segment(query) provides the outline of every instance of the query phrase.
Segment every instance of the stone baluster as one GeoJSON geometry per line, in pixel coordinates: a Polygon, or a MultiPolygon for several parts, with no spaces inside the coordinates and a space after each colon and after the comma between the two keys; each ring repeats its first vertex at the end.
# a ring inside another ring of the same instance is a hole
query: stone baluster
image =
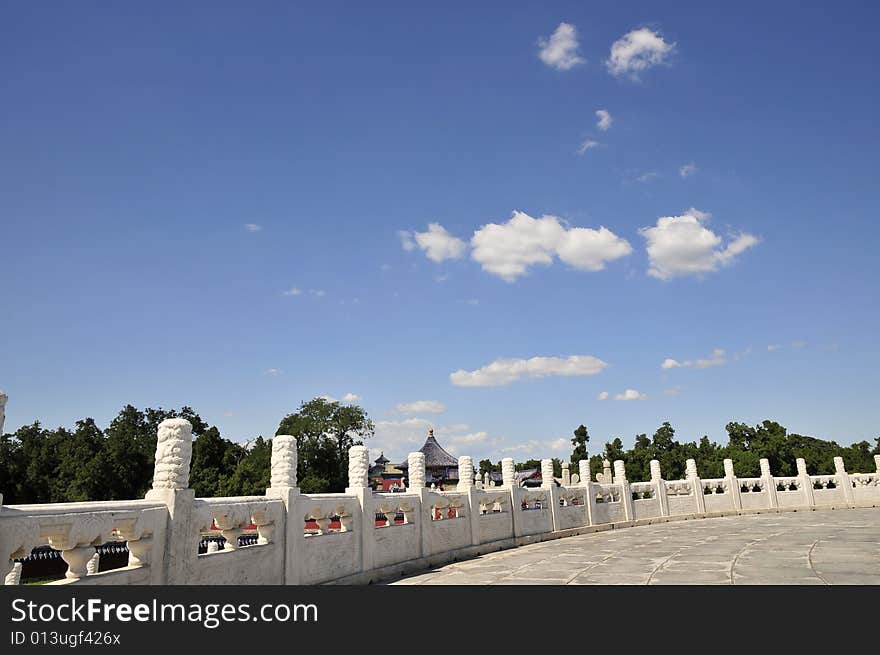
{"type": "Polygon", "coordinates": [[[696,463],[694,459],[686,459],[686,477],[694,495],[694,511],[697,515],[705,513],[705,500],[704,491],[701,480],[699,477],[696,463]]]}
{"type": "Polygon", "coordinates": [[[798,481],[804,504],[809,507],[815,506],[812,481],[808,473],[806,463],[804,458],[797,458],[796,462],[798,481]]]}
{"type": "Polygon", "coordinates": [[[851,507],[854,505],[852,484],[846,470],[843,458],[838,456],[834,458],[835,473],[837,486],[842,489],[844,498],[847,505],[851,507]]]}
{"type": "Polygon", "coordinates": [[[257,544],[264,545],[272,542],[275,530],[275,524],[269,518],[266,512],[260,511],[255,511],[250,519],[256,527],[258,535],[257,544]]]}
{"type": "Polygon", "coordinates": [[[589,460],[585,458],[578,461],[578,467],[579,471],[580,483],[585,489],[585,503],[587,515],[587,524],[592,526],[595,507],[595,494],[591,491],[590,468],[589,460]]]}
{"type": "Polygon", "coordinates": [[[651,481],[654,485],[655,495],[658,500],[660,516],[669,516],[668,497],[665,481],[663,480],[660,462],[656,459],[652,459],[649,464],[650,468],[651,481]]]}
{"type": "Polygon", "coordinates": [[[481,477],[478,472],[475,472],[474,477],[474,487],[479,490],[482,490],[483,486],[482,478],[481,477]]]}
{"type": "Polygon", "coordinates": [[[369,483],[368,478],[369,464],[368,449],[364,446],[352,446],[349,451],[349,456],[348,477],[349,481],[348,485],[348,489],[369,488],[369,483]]]}
{"type": "Polygon", "coordinates": [[[515,464],[513,458],[504,458],[501,460],[502,472],[502,485],[508,488],[512,488],[516,486],[516,479],[515,464]]]}
{"type": "Polygon", "coordinates": [[[562,484],[567,487],[572,485],[571,479],[570,466],[569,462],[562,462],[562,484]]]}
{"type": "Polygon", "coordinates": [[[361,545],[361,567],[363,571],[372,570],[375,557],[375,550],[376,544],[374,539],[376,506],[373,495],[368,483],[369,462],[368,449],[363,446],[352,446],[349,450],[349,485],[344,492],[357,497],[360,508],[362,520],[362,527],[360,531],[361,545]]]}
{"type": "Polygon", "coordinates": [[[469,456],[460,456],[458,460],[459,481],[457,487],[458,491],[466,491],[474,486],[474,468],[472,458],[469,456]]]}
{"type": "Polygon", "coordinates": [[[20,585],[21,578],[22,564],[21,562],[14,562],[11,569],[7,575],[5,576],[4,585],[20,585]]]}
{"type": "Polygon", "coordinates": [[[491,477],[489,471],[485,471],[483,479],[483,483],[484,489],[488,489],[492,486],[491,481],[491,477]]]}
{"type": "Polygon", "coordinates": [[[408,489],[421,489],[425,488],[426,474],[425,456],[423,452],[418,451],[409,453],[407,460],[408,462],[408,472],[409,476],[408,485],[408,489]]]}
{"type": "Polygon", "coordinates": [[[207,546],[207,553],[214,553],[218,552],[220,548],[219,543],[215,540],[209,540],[207,546]]]}
{"type": "Polygon", "coordinates": [[[94,575],[99,572],[100,562],[100,553],[96,552],[88,561],[86,565],[86,575],[94,575]]]}
{"type": "Polygon", "coordinates": [[[626,476],[625,463],[623,460],[614,460],[614,474],[613,483],[619,486],[620,492],[620,497],[626,520],[634,520],[634,508],[631,489],[626,476]]]}
{"type": "Polygon", "coordinates": [[[778,500],[776,487],[776,483],[772,475],[770,467],[769,460],[765,458],[761,458],[759,461],[760,471],[760,476],[762,480],[764,488],[768,495],[768,507],[772,509],[774,508],[778,508],[778,500]]]}
{"type": "Polygon", "coordinates": [[[198,542],[199,528],[194,518],[194,491],[189,488],[189,474],[192,452],[192,425],[186,420],[179,417],[163,420],[158,426],[154,473],[152,489],[147,492],[146,499],[164,503],[168,510],[168,521],[165,533],[165,545],[157,551],[164,553],[161,579],[163,584],[184,584],[193,579],[192,570],[196,560],[193,555],[194,545],[198,542]]]}
{"type": "Polygon", "coordinates": [[[267,543],[263,540],[275,540],[284,551],[284,575],[283,579],[286,584],[298,584],[300,571],[296,564],[296,553],[304,534],[301,520],[291,518],[304,515],[297,506],[300,495],[298,484],[298,449],[296,437],[292,435],[277,434],[273,437],[270,466],[270,487],[266,489],[266,497],[280,499],[285,507],[281,525],[258,525],[259,543],[267,543]]]}
{"type": "Polygon", "coordinates": [[[880,475],[880,454],[876,455],[874,455],[874,460],[877,474],[880,475]]]}
{"type": "Polygon", "coordinates": [[[735,474],[734,465],[732,459],[726,457],[723,461],[725,479],[728,486],[728,490],[732,503],[732,509],[739,511],[742,509],[741,491],[739,482],[735,474]]]}
{"type": "Polygon", "coordinates": [[[541,470],[542,480],[541,487],[547,489],[553,488],[554,486],[553,464],[552,459],[541,459],[541,470]]]}

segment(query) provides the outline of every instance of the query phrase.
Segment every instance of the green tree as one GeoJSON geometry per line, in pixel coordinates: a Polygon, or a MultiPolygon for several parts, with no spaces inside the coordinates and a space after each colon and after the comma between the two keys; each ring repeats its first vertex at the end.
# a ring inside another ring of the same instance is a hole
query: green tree
{"type": "Polygon", "coordinates": [[[374,425],[364,409],[356,405],[348,405],[318,397],[302,403],[297,411],[284,417],[275,434],[288,434],[296,437],[298,449],[298,478],[302,491],[308,493],[331,492],[342,492],[347,485],[348,451],[351,446],[360,445],[374,434],[374,425]]]}
{"type": "Polygon", "coordinates": [[[574,447],[570,460],[572,466],[572,470],[577,471],[580,461],[588,458],[588,454],[587,445],[590,439],[587,427],[581,423],[574,431],[571,442],[574,447]]]}

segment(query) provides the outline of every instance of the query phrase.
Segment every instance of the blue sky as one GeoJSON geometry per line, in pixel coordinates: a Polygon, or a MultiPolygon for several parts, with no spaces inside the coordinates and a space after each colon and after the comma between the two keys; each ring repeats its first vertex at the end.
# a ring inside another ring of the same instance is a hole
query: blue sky
{"type": "Polygon", "coordinates": [[[486,3],[309,5],[194,3],[137,8],[94,3],[6,6],[0,48],[0,255],[3,265],[0,385],[9,395],[6,432],[37,419],[54,427],[90,415],[105,425],[121,406],[192,406],[235,441],[273,433],[281,417],[315,395],[358,399],[378,424],[372,447],[400,457],[419,446],[431,424],[449,450],[478,457],[566,455],[573,428],[588,424],[594,452],[615,435],[627,443],[669,419],[682,439],[724,439],[726,422],[776,419],[793,430],[847,443],[878,436],[878,302],[878,80],[874,33],[879,11],[870,3],[617,3],[613,6],[561,3],[486,3]]]}

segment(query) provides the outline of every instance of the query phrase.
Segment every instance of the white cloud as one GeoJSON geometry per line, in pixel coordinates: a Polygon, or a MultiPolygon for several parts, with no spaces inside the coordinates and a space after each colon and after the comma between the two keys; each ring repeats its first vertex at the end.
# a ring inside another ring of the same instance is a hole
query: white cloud
{"type": "Polygon", "coordinates": [[[318,289],[312,289],[308,292],[318,297],[322,297],[326,295],[326,291],[318,289]]]}
{"type": "Polygon", "coordinates": [[[356,394],[352,393],[348,393],[342,398],[343,402],[348,403],[354,403],[360,400],[360,396],[356,394]]]}
{"type": "Polygon", "coordinates": [[[288,296],[297,296],[302,295],[303,291],[297,287],[293,287],[293,288],[283,292],[283,295],[288,296]]]}
{"type": "Polygon", "coordinates": [[[480,303],[479,299],[472,298],[470,299],[464,299],[458,301],[472,306],[478,306],[480,303]]]}
{"type": "Polygon", "coordinates": [[[598,109],[595,113],[598,118],[597,127],[599,130],[606,131],[612,126],[613,119],[609,111],[602,109],[598,109]]]}
{"type": "Polygon", "coordinates": [[[548,214],[536,219],[522,212],[514,211],[512,217],[507,223],[499,224],[491,223],[483,226],[475,232],[471,240],[473,259],[481,264],[483,270],[500,277],[507,282],[512,282],[525,273],[530,266],[538,264],[551,265],[555,255],[565,263],[579,270],[594,271],[602,270],[607,262],[630,254],[632,249],[629,243],[603,226],[598,229],[575,227],[567,228],[559,218],[548,214]]]}
{"type": "Polygon", "coordinates": [[[675,387],[664,390],[664,395],[674,397],[680,396],[682,392],[681,387],[675,387]]]}
{"type": "Polygon", "coordinates": [[[656,226],[640,228],[639,232],[647,240],[647,252],[650,264],[648,274],[654,277],[665,280],[684,275],[698,275],[714,271],[720,267],[733,263],[738,255],[759,242],[758,238],[750,234],[741,233],[724,245],[722,237],[706,227],[710,214],[691,208],[682,215],[658,218],[656,226]]]}
{"type": "Polygon", "coordinates": [[[638,400],[644,400],[648,397],[646,395],[634,389],[627,389],[622,393],[615,395],[615,400],[623,401],[638,400]]]}
{"type": "Polygon", "coordinates": [[[580,145],[576,151],[578,155],[584,155],[587,151],[595,148],[600,145],[596,140],[587,139],[580,145]]]}
{"type": "Polygon", "coordinates": [[[669,358],[665,359],[661,364],[661,368],[665,370],[682,367],[703,369],[706,368],[725,365],[727,361],[726,351],[722,349],[714,349],[708,357],[681,361],[669,358]]]}
{"type": "Polygon", "coordinates": [[[538,43],[540,47],[539,56],[542,62],[551,67],[562,71],[569,70],[575,66],[587,62],[577,54],[578,44],[576,27],[570,23],[561,22],[549,39],[541,37],[538,43]]]}
{"type": "MultiPolygon", "coordinates": [[[[459,259],[463,257],[466,251],[467,245],[463,240],[449,234],[443,226],[437,223],[429,223],[427,232],[415,232],[412,236],[416,244],[426,255],[431,260],[438,263],[449,259],[459,259]]],[[[405,249],[412,249],[404,246],[405,249]]]]}
{"type": "Polygon", "coordinates": [[[403,414],[409,414],[426,413],[439,414],[446,411],[447,407],[443,402],[434,400],[420,400],[408,403],[400,403],[395,406],[395,412],[403,414]]]}
{"type": "Polygon", "coordinates": [[[269,368],[264,371],[264,374],[270,376],[277,376],[281,374],[282,372],[280,369],[276,368],[269,368]]]}
{"type": "Polygon", "coordinates": [[[413,233],[408,231],[400,230],[397,234],[401,242],[402,250],[408,251],[412,251],[417,247],[416,243],[413,238],[413,233]]]}
{"type": "Polygon", "coordinates": [[[666,42],[660,34],[646,27],[632,30],[612,44],[609,59],[605,62],[610,74],[617,76],[627,75],[634,79],[638,78],[639,73],[659,64],[664,63],[675,48],[675,44],[666,42]]]}
{"type": "Polygon", "coordinates": [[[566,438],[560,438],[555,440],[551,441],[549,445],[551,450],[556,452],[567,451],[571,450],[571,441],[566,438]]]}
{"type": "Polygon", "coordinates": [[[605,391],[603,391],[598,394],[598,400],[603,401],[608,399],[609,397],[609,392],[605,391]]]}
{"type": "Polygon", "coordinates": [[[445,449],[452,454],[457,453],[462,446],[478,452],[469,452],[465,454],[489,456],[497,460],[501,442],[486,431],[476,431],[466,424],[436,425],[426,418],[413,417],[396,421],[375,421],[375,435],[370,441],[371,458],[377,456],[381,450],[393,462],[399,462],[405,460],[409,452],[417,451],[423,444],[429,428],[433,429],[436,438],[445,449]]]}
{"type": "Polygon", "coordinates": [[[474,371],[459,370],[450,374],[450,380],[453,385],[467,387],[486,387],[503,386],[525,378],[538,378],[552,376],[586,376],[598,374],[606,367],[607,363],[595,357],[587,355],[573,355],[566,358],[552,357],[535,357],[528,359],[499,359],[474,371]]]}
{"type": "Polygon", "coordinates": [[[680,167],[679,173],[682,178],[686,178],[692,176],[697,172],[697,168],[695,164],[691,162],[680,167]]]}
{"type": "Polygon", "coordinates": [[[767,346],[767,348],[768,352],[772,352],[778,350],[782,346],[778,344],[772,344],[767,346]]]}
{"type": "Polygon", "coordinates": [[[249,223],[248,224],[244,224],[244,228],[249,232],[258,232],[262,230],[262,226],[261,226],[257,224],[249,223]]]}
{"type": "Polygon", "coordinates": [[[641,183],[646,183],[654,180],[658,178],[659,174],[654,171],[650,171],[636,177],[635,180],[641,183]]]}

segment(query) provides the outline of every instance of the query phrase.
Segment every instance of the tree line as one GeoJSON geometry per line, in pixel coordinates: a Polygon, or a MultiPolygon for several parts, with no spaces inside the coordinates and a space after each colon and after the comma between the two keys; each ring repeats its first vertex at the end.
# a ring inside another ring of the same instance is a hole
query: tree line
{"type": "MultiPolygon", "coordinates": [[[[198,497],[262,495],[270,482],[271,440],[259,436],[243,445],[222,437],[217,426],[210,426],[189,406],[171,410],[148,408],[142,410],[127,404],[103,431],[91,417],[77,421],[75,427],[48,429],[37,421],[0,437],[0,488],[4,504],[50,503],[101,500],[123,500],[143,498],[152,481],[158,425],[167,418],[184,418],[192,424],[193,439],[190,484],[198,497]]],[[[276,434],[293,434],[298,442],[298,484],[304,493],[342,491],[347,483],[348,449],[373,435],[373,425],[363,408],[315,397],[281,420],[276,434]]]]}
{"type": "MultiPolygon", "coordinates": [[[[141,410],[127,404],[103,431],[91,417],[76,422],[76,427],[49,429],[36,422],[0,437],[0,488],[5,504],[51,503],[96,500],[122,500],[142,498],[151,485],[158,424],[167,418],[184,417],[194,426],[190,485],[200,497],[259,495],[270,485],[271,440],[259,436],[243,445],[222,437],[217,426],[210,426],[191,408],[141,410]]],[[[758,477],[760,458],[768,458],[774,476],[795,475],[797,458],[803,457],[811,474],[833,474],[833,457],[842,456],[848,471],[869,472],[875,469],[873,456],[880,453],[880,436],[873,446],[865,440],[843,447],[834,442],[792,433],[778,423],[767,420],[755,426],[732,422],[727,424],[728,444],[719,446],[704,435],[698,442],[678,442],[672,425],[665,421],[650,438],[645,434],[636,435],[632,448],[625,449],[619,436],[606,443],[602,452],[589,457],[591,476],[603,470],[603,460],[624,460],[629,480],[650,480],[650,460],[658,459],[665,479],[683,479],[687,459],[694,458],[701,478],[723,478],[723,459],[732,458],[738,477],[758,477]]],[[[276,434],[294,434],[298,447],[298,484],[304,493],[342,492],[347,485],[348,450],[374,435],[374,425],[363,408],[315,397],[281,419],[276,434]]],[[[590,436],[586,425],[579,425],[572,438],[571,471],[578,472],[578,462],[587,456],[590,436]]],[[[516,463],[517,470],[540,469],[540,459],[516,463]]],[[[501,470],[500,463],[480,460],[480,472],[501,470]]],[[[562,460],[554,458],[554,474],[560,477],[562,460]]]]}

